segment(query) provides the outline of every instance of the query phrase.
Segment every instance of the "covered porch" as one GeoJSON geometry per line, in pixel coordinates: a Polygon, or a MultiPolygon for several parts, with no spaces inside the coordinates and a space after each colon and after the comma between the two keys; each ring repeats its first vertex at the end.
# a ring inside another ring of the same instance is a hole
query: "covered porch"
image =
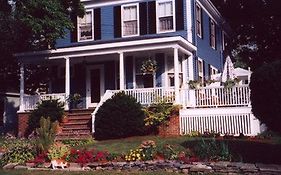
{"type": "MultiPolygon", "coordinates": [[[[83,46],[84,45],[67,48],[62,48],[55,50],[30,53],[17,54],[21,64],[20,73],[20,112],[33,110],[41,100],[50,99],[58,99],[64,103],[71,95],[77,94],[81,95],[81,102],[78,107],[84,109],[96,108],[102,99],[104,99],[107,91],[124,91],[128,94],[136,97],[139,102],[145,105],[150,104],[158,100],[166,100],[171,103],[182,104],[182,95],[180,89],[186,87],[187,82],[194,79],[194,57],[192,53],[196,48],[181,37],[168,37],[164,38],[157,38],[141,40],[113,42],[96,44],[83,46]],[[49,79],[46,92],[41,94],[33,95],[29,95],[25,93],[25,65],[30,64],[42,64],[48,67],[48,73],[49,79]],[[140,71],[141,64],[146,58],[156,60],[157,64],[157,69],[155,73],[151,74],[146,74],[140,71]]],[[[65,103],[65,111],[69,110],[69,104],[65,103]]]]}

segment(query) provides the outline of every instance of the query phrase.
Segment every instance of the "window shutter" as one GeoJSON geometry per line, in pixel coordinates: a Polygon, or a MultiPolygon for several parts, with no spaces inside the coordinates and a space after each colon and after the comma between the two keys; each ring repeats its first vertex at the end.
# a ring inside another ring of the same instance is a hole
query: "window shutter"
{"type": "Polygon", "coordinates": [[[70,34],[71,36],[70,35],[71,39],[71,42],[77,42],[78,41],[77,34],[77,16],[75,15],[71,15],[71,20],[74,26],[74,27],[71,32],[70,34]]]}
{"type": "Polygon", "coordinates": [[[153,1],[149,1],[151,2],[148,2],[148,14],[149,30],[149,34],[155,34],[156,32],[156,5],[155,3],[157,2],[153,1]]]}
{"type": "Polygon", "coordinates": [[[114,37],[116,38],[121,37],[121,6],[115,6],[114,9],[114,37]]]}
{"type": "Polygon", "coordinates": [[[177,32],[179,30],[184,30],[184,19],[183,4],[183,0],[175,0],[176,16],[176,28],[177,32]]]}
{"type": "Polygon", "coordinates": [[[140,35],[144,35],[147,34],[147,3],[145,2],[143,2],[139,4],[139,9],[140,25],[140,35]]]}
{"type": "Polygon", "coordinates": [[[100,40],[101,38],[101,9],[99,8],[95,9],[94,10],[94,39],[96,40],[100,40]]]}
{"type": "Polygon", "coordinates": [[[204,60],[202,60],[203,68],[203,81],[205,82],[206,81],[206,77],[205,64],[206,64],[204,60]]]}

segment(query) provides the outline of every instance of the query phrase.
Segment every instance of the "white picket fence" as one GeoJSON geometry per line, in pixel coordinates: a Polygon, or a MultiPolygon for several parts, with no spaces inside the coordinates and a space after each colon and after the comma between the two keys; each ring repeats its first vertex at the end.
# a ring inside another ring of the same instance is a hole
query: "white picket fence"
{"type": "Polygon", "coordinates": [[[223,135],[226,134],[234,135],[238,135],[241,133],[248,136],[252,136],[257,135],[260,131],[260,125],[259,120],[255,118],[251,112],[251,107],[229,107],[225,108],[207,108],[209,109],[203,108],[185,109],[180,111],[180,129],[181,135],[185,135],[194,131],[202,133],[207,132],[205,131],[219,133],[223,135]]]}

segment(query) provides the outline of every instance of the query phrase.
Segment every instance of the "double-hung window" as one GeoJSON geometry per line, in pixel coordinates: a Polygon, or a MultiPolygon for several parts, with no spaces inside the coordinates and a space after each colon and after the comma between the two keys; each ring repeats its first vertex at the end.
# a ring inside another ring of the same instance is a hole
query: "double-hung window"
{"type": "Polygon", "coordinates": [[[123,5],[122,8],[122,36],[134,36],[139,35],[139,11],[138,13],[139,9],[138,4],[131,4],[127,5],[123,5]]]}
{"type": "Polygon", "coordinates": [[[216,28],[215,23],[211,18],[210,21],[210,46],[215,49],[216,49],[216,28]]]}
{"type": "Polygon", "coordinates": [[[93,21],[93,10],[87,10],[83,18],[79,18],[78,16],[78,26],[77,24],[78,30],[78,41],[82,41],[93,40],[94,38],[94,34],[93,21]]]}
{"type": "Polygon", "coordinates": [[[158,23],[157,31],[161,33],[161,32],[165,32],[174,31],[175,27],[175,18],[174,1],[172,0],[160,0],[162,1],[157,1],[157,21],[158,19],[157,25],[158,23]]]}
{"type": "Polygon", "coordinates": [[[198,71],[199,81],[200,83],[204,83],[204,67],[203,60],[198,58],[198,71]]]}
{"type": "Polygon", "coordinates": [[[202,38],[202,10],[199,4],[196,4],[196,32],[198,36],[202,38]]]}

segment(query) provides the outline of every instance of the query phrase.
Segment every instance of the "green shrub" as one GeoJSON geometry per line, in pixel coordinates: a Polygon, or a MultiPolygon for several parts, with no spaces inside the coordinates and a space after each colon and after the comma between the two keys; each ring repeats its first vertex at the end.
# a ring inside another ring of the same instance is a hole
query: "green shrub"
{"type": "Polygon", "coordinates": [[[35,153],[34,145],[29,143],[25,140],[17,140],[13,142],[13,144],[6,145],[6,147],[7,151],[4,154],[0,160],[0,165],[1,167],[9,163],[17,163],[22,164],[29,160],[30,160],[34,159],[35,153]]]}
{"type": "Polygon", "coordinates": [[[144,123],[144,114],[141,106],[134,98],[123,93],[117,93],[110,99],[105,102],[99,109],[96,115],[95,122],[95,138],[99,140],[106,139],[114,139],[127,137],[132,136],[141,135],[143,131],[144,123]]]}
{"type": "Polygon", "coordinates": [[[37,128],[36,131],[38,135],[38,137],[36,141],[36,145],[39,152],[47,151],[49,149],[50,145],[52,145],[55,139],[56,133],[56,129],[58,126],[58,122],[51,123],[49,116],[47,119],[43,117],[41,117],[40,122],[40,128],[37,128]]]}
{"type": "Polygon", "coordinates": [[[224,142],[217,142],[214,137],[213,139],[209,140],[206,140],[202,139],[195,145],[194,150],[195,154],[200,158],[206,160],[227,161],[231,160],[232,156],[229,149],[228,145],[224,142]]]}
{"type": "Polygon", "coordinates": [[[64,113],[64,103],[57,101],[59,100],[54,100],[50,99],[52,100],[47,100],[43,101],[39,104],[38,105],[36,109],[31,112],[29,119],[29,133],[31,133],[35,128],[39,128],[40,126],[40,122],[39,122],[41,117],[46,117],[44,118],[50,117],[51,122],[60,121],[61,121],[62,117],[64,113]]]}
{"type": "Polygon", "coordinates": [[[57,142],[53,144],[48,151],[47,155],[48,155],[49,160],[58,159],[64,159],[70,154],[70,150],[69,146],[63,144],[59,142],[57,142]]]}
{"type": "Polygon", "coordinates": [[[263,65],[255,70],[252,75],[250,84],[251,92],[251,96],[252,110],[254,115],[271,130],[281,133],[281,129],[280,125],[281,121],[281,90],[280,92],[281,86],[281,61],[277,61],[272,63],[263,65]]]}

